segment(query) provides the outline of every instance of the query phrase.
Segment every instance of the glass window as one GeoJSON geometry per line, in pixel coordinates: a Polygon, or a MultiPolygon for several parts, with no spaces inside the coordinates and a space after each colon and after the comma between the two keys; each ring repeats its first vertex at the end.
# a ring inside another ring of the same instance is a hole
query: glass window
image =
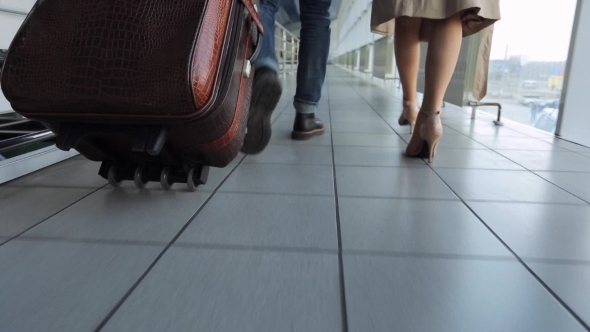
{"type": "MultiPolygon", "coordinates": [[[[510,0],[501,2],[502,18],[495,26],[489,71],[488,93],[484,101],[497,101],[503,104],[503,117],[553,133],[556,127],[567,59],[577,0],[562,0],[558,2],[546,0],[510,0]]],[[[493,109],[483,110],[494,113],[493,109]]]]}

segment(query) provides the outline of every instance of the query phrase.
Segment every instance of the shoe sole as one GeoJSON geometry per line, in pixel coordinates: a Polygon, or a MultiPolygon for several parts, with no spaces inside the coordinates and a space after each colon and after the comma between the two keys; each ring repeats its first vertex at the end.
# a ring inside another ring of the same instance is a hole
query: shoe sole
{"type": "Polygon", "coordinates": [[[278,77],[271,72],[263,72],[260,76],[256,77],[254,81],[250,110],[247,126],[248,130],[241,151],[247,154],[257,154],[263,151],[268,144],[272,134],[271,121],[270,121],[272,114],[278,103],[282,94],[282,89],[278,77]]]}
{"type": "Polygon", "coordinates": [[[319,136],[325,133],[325,128],[321,128],[323,129],[318,129],[307,132],[297,132],[293,131],[291,136],[293,140],[308,140],[315,137],[319,136]]]}

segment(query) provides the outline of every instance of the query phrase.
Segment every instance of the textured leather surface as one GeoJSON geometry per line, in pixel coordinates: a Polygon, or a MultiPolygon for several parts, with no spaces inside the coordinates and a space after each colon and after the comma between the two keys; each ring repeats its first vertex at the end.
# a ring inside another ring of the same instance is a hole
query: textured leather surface
{"type": "Polygon", "coordinates": [[[187,116],[196,112],[189,73],[193,48],[207,4],[219,1],[195,0],[46,0],[39,2],[17,35],[7,58],[7,66],[2,78],[2,87],[7,98],[17,110],[26,115],[33,114],[37,117],[65,114],[87,118],[91,116],[102,117],[111,115],[121,120],[125,115],[151,117],[187,116]]]}
{"type": "Polygon", "coordinates": [[[229,87],[224,93],[224,97],[219,96],[223,101],[220,107],[213,109],[211,114],[201,120],[186,122],[172,128],[169,135],[168,141],[170,149],[187,160],[198,160],[215,167],[225,167],[236,157],[242,146],[245,135],[253,80],[253,75],[246,79],[243,74],[244,63],[254,51],[250,41],[249,24],[244,20],[241,27],[237,27],[239,35],[238,46],[235,50],[237,58],[233,66],[229,87]],[[219,135],[220,131],[224,134],[219,135]]]}
{"type": "Polygon", "coordinates": [[[197,41],[193,58],[192,79],[192,83],[196,107],[200,109],[204,108],[211,98],[221,58],[222,48],[227,28],[232,1],[210,1],[206,9],[197,41]]]}
{"type": "MultiPolygon", "coordinates": [[[[188,163],[202,162],[215,167],[224,167],[236,157],[242,145],[245,134],[253,77],[245,78],[243,72],[245,61],[254,52],[250,32],[250,21],[243,18],[244,7],[240,1],[127,0],[123,1],[93,0],[46,0],[40,4],[51,4],[52,8],[38,6],[19,33],[9,55],[9,76],[3,79],[3,89],[10,95],[9,99],[24,115],[29,110],[38,112],[35,118],[45,120],[58,133],[60,121],[75,122],[96,122],[111,125],[122,123],[167,123],[170,127],[169,136],[164,149],[175,158],[188,163]],[[198,116],[179,121],[180,117],[197,113],[194,83],[201,87],[198,91],[205,91],[200,106],[219,99],[221,104],[198,116]],[[49,40],[53,38],[62,44],[62,61],[58,61],[59,51],[49,40]],[[76,37],[75,47],[64,47],[64,41],[72,41],[71,35],[76,37]],[[59,17],[67,17],[62,12],[71,12],[74,18],[57,22],[59,17]],[[198,29],[201,18],[210,29],[198,29]],[[46,57],[36,51],[40,47],[50,54],[46,57]],[[157,32],[154,25],[170,34],[166,41],[164,31],[157,32]],[[180,11],[188,11],[194,13],[191,19],[180,11]],[[213,60],[199,65],[201,58],[213,60]],[[70,37],[50,37],[64,33],[70,37]],[[234,63],[228,62],[235,56],[234,63]],[[229,66],[229,71],[221,70],[229,66]]],[[[131,155],[129,141],[111,137],[99,137],[94,141],[117,157],[131,155]]],[[[108,157],[82,141],[76,149],[91,160],[102,160],[108,157]]],[[[139,156],[158,162],[162,157],[139,156]]]]}
{"type": "MultiPolygon", "coordinates": [[[[234,106],[235,110],[235,113],[233,117],[232,122],[225,134],[221,137],[211,142],[204,143],[200,144],[199,148],[202,152],[206,153],[223,149],[225,146],[229,145],[236,135],[238,130],[240,126],[240,122],[243,118],[242,114],[243,110],[241,106],[244,102],[246,90],[246,84],[248,83],[248,79],[245,78],[243,74],[243,69],[242,69],[237,98],[236,105],[234,106]]],[[[246,46],[247,51],[250,44],[248,39],[246,46]]],[[[244,53],[244,57],[248,56],[244,53]]],[[[230,107],[232,105],[227,105],[230,107]]]]}

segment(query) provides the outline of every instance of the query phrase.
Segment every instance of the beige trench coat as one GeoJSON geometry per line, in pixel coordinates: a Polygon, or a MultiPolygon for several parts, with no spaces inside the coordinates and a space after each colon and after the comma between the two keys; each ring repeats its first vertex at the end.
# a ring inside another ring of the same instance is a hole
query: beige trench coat
{"type": "Polygon", "coordinates": [[[479,50],[474,81],[473,94],[477,100],[483,99],[487,92],[488,71],[494,23],[501,18],[500,13],[499,0],[374,0],[372,7],[371,28],[372,32],[387,35],[393,35],[395,26],[395,18],[403,16],[424,18],[419,38],[423,41],[429,41],[431,25],[430,19],[443,19],[454,15],[460,12],[463,14],[463,36],[466,37],[481,31],[482,35],[479,50]]]}

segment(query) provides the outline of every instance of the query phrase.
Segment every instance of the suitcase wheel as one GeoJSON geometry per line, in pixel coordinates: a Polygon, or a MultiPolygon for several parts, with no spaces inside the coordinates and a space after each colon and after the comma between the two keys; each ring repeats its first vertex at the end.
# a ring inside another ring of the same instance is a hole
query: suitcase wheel
{"type": "Polygon", "coordinates": [[[187,175],[187,186],[189,190],[189,191],[194,192],[197,190],[197,185],[199,185],[195,183],[194,175],[195,173],[195,169],[193,168],[191,168],[187,175]]]}
{"type": "Polygon", "coordinates": [[[172,187],[174,182],[172,180],[170,176],[170,168],[166,167],[163,169],[162,170],[160,176],[160,181],[161,185],[164,190],[170,190],[172,187]]]}
{"type": "Polygon", "coordinates": [[[108,161],[104,161],[99,171],[99,175],[108,180],[108,182],[112,187],[116,188],[120,187],[122,182],[130,180],[134,181],[136,187],[140,190],[144,189],[150,181],[155,182],[159,181],[161,186],[165,190],[170,190],[175,183],[187,183],[188,191],[195,192],[198,186],[206,184],[210,167],[202,164],[198,164],[191,167],[176,165],[177,166],[149,165],[132,165],[126,166],[114,165],[108,161]]]}
{"type": "Polygon", "coordinates": [[[121,181],[117,176],[117,170],[115,166],[111,166],[109,169],[108,174],[108,181],[110,185],[116,188],[120,186],[121,182],[121,181]]]}
{"type": "Polygon", "coordinates": [[[144,189],[148,181],[145,177],[144,171],[144,167],[140,165],[136,167],[134,174],[134,180],[135,184],[138,189],[144,189]]]}

